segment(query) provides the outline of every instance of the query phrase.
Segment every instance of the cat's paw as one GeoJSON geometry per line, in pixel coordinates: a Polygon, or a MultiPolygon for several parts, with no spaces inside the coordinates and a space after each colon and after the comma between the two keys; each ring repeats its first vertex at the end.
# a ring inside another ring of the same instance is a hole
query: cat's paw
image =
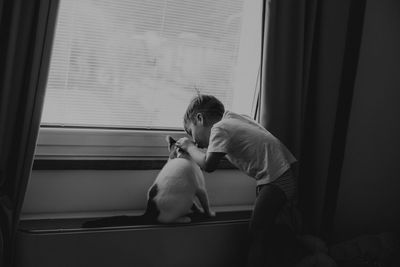
{"type": "Polygon", "coordinates": [[[186,216],[181,217],[178,218],[173,222],[178,223],[189,223],[191,222],[191,218],[186,216]]]}

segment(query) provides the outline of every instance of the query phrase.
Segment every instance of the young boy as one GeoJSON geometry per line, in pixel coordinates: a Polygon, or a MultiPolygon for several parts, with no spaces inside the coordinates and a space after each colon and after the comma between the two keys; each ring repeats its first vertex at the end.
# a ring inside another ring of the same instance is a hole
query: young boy
{"type": "Polygon", "coordinates": [[[211,172],[216,169],[220,160],[225,157],[237,168],[256,180],[256,199],[250,223],[250,236],[251,242],[248,257],[248,266],[282,266],[275,245],[278,240],[274,229],[277,216],[287,202],[292,200],[296,190],[296,183],[290,165],[297,160],[283,144],[263,127],[249,117],[237,114],[229,111],[225,111],[224,106],[218,99],[210,95],[198,95],[190,103],[184,116],[184,129],[192,137],[193,141],[187,138],[181,140],[177,145],[182,149],[188,152],[197,164],[206,172],[211,172]]]}

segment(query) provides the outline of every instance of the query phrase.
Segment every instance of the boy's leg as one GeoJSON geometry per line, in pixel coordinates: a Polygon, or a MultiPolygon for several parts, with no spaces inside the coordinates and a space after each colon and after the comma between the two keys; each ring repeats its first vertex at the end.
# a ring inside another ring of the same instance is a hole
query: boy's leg
{"type": "Polygon", "coordinates": [[[250,243],[247,266],[249,267],[262,266],[266,266],[270,267],[277,266],[283,266],[278,263],[279,258],[274,250],[275,239],[280,237],[275,232],[275,222],[278,214],[286,203],[286,197],[283,191],[277,186],[268,184],[261,187],[255,202],[255,204],[250,224],[250,243]]]}

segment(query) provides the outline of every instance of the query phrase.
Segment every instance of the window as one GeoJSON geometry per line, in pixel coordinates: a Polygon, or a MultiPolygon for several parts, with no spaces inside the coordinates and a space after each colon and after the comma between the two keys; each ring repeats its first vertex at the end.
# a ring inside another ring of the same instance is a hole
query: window
{"type": "Polygon", "coordinates": [[[37,152],[37,156],[113,156],[130,156],[153,155],[144,147],[161,146],[165,149],[163,138],[167,130],[182,134],[182,117],[189,100],[198,92],[216,95],[224,104],[226,109],[253,116],[259,84],[258,74],[261,60],[261,22],[262,0],[190,0],[186,1],[170,0],[61,0],[59,8],[48,79],[37,152]]]}

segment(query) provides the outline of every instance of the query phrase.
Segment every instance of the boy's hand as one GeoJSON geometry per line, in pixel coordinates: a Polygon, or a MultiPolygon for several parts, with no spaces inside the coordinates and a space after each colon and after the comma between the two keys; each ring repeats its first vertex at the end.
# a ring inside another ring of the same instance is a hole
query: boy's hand
{"type": "Polygon", "coordinates": [[[189,139],[190,138],[184,137],[182,138],[181,138],[176,142],[176,146],[181,149],[185,151],[187,151],[189,147],[194,146],[195,146],[194,142],[189,139]]]}

